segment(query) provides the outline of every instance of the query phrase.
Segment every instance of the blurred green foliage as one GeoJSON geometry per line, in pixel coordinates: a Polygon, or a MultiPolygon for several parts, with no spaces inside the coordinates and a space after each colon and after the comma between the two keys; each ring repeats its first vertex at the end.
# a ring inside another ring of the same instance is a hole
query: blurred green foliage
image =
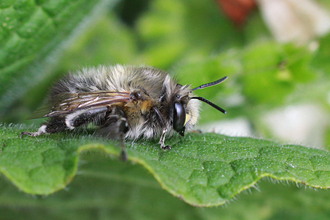
{"type": "MultiPolygon", "coordinates": [[[[68,72],[84,66],[121,64],[150,65],[167,70],[178,78],[180,83],[186,83],[195,86],[218,79],[228,74],[229,79],[221,85],[196,92],[201,96],[213,101],[226,109],[230,113],[224,116],[208,106],[204,106],[201,115],[201,123],[212,121],[216,119],[246,117],[257,134],[271,135],[260,122],[260,115],[272,109],[300,103],[314,103],[329,112],[330,67],[329,62],[330,35],[317,39],[318,49],[310,50],[308,46],[282,45],[273,40],[257,11],[252,14],[244,27],[237,27],[223,15],[215,1],[184,0],[155,1],[119,1],[113,9],[114,1],[109,0],[89,1],[80,0],[68,1],[45,0],[41,1],[26,0],[0,1],[0,117],[2,122],[32,124],[40,121],[25,120],[37,108],[41,105],[51,84],[68,72]],[[228,99],[234,97],[240,96],[242,101],[232,104],[228,99]]],[[[87,190],[91,196],[71,203],[73,208],[60,206],[62,199],[67,199],[67,194],[63,191],[48,199],[38,198],[32,199],[13,188],[8,181],[1,180],[1,219],[19,219],[28,214],[35,219],[49,217],[56,219],[70,219],[78,217],[91,218],[97,216],[104,218],[114,215],[118,218],[155,218],[161,216],[182,219],[189,218],[216,219],[220,216],[225,219],[309,219],[313,216],[318,219],[329,219],[330,214],[327,210],[329,196],[327,192],[307,190],[261,182],[261,192],[242,196],[237,202],[229,204],[227,208],[200,209],[188,206],[160,189],[150,176],[146,178],[153,187],[149,187],[125,181],[125,188],[121,188],[123,184],[118,179],[102,180],[100,186],[94,183],[99,181],[95,176],[90,179],[83,176],[76,178],[72,186],[72,190],[87,190]],[[102,189],[113,186],[118,187],[118,195],[102,193],[102,189]],[[96,203],[84,203],[79,201],[90,200],[94,194],[96,203]],[[165,215],[169,210],[173,211],[174,215],[165,215]]],[[[330,128],[324,137],[326,146],[330,145],[330,128]]],[[[110,165],[100,164],[87,156],[89,160],[101,167],[110,165]]],[[[130,170],[136,166],[119,164],[130,170]]],[[[323,0],[323,4],[330,6],[328,1],[323,0]]]]}

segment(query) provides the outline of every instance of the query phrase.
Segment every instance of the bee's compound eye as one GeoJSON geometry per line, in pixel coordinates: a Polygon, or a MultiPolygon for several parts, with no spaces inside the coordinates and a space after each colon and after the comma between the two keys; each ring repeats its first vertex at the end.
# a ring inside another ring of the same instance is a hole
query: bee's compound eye
{"type": "Polygon", "coordinates": [[[183,107],[180,103],[176,102],[175,104],[174,102],[173,121],[173,129],[180,133],[181,132],[184,130],[184,125],[186,117],[186,115],[185,111],[183,107]]]}

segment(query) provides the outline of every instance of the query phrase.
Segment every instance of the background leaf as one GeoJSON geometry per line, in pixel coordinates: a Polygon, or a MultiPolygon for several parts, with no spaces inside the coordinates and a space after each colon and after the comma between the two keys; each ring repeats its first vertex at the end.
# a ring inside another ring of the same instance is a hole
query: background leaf
{"type": "MultiPolygon", "coordinates": [[[[0,21],[2,25],[0,29],[1,36],[0,41],[0,104],[1,114],[5,114],[7,109],[15,100],[26,92],[26,90],[37,84],[45,77],[45,72],[49,71],[49,65],[54,64],[55,55],[50,53],[55,49],[58,54],[60,49],[68,38],[87,15],[94,11],[99,13],[101,8],[109,7],[113,1],[104,0],[94,1],[76,0],[78,1],[68,1],[64,0],[56,1],[51,0],[41,1],[26,0],[24,1],[7,1],[2,4],[0,10],[0,21]]],[[[88,19],[84,20],[85,24],[88,19]]]]}

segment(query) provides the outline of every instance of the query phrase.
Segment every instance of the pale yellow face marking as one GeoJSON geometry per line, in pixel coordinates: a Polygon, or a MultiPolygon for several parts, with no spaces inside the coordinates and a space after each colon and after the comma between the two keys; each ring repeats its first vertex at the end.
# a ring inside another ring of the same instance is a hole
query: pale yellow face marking
{"type": "Polygon", "coordinates": [[[186,119],[184,125],[184,126],[190,121],[191,117],[191,113],[190,112],[186,114],[186,119]]]}

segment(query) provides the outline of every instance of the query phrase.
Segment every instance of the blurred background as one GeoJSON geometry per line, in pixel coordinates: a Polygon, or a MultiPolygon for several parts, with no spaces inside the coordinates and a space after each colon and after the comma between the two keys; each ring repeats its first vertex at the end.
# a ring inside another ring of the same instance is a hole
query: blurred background
{"type": "MultiPolygon", "coordinates": [[[[200,121],[197,128],[205,132],[214,132],[234,136],[249,136],[274,140],[284,143],[291,143],[329,150],[330,142],[330,122],[329,118],[330,106],[330,2],[326,0],[155,0],[102,0],[91,3],[82,0],[68,1],[14,1],[0,2],[0,121],[6,123],[41,124],[42,120],[27,120],[34,110],[41,106],[45,99],[50,86],[64,75],[82,67],[119,64],[150,65],[167,71],[178,79],[180,84],[192,84],[193,87],[216,80],[224,76],[229,76],[227,81],[217,86],[197,91],[198,95],[206,98],[227,110],[228,114],[224,115],[203,103],[200,121]],[[44,11],[55,18],[51,24],[36,13],[36,19],[30,17],[34,5],[42,7],[44,11]],[[31,25],[23,28],[22,23],[32,21],[31,25]],[[76,6],[79,14],[73,14],[76,6]],[[16,38],[11,32],[18,33],[16,38]],[[79,8],[81,3],[87,4],[79,8]]],[[[274,212],[255,203],[251,204],[250,210],[258,210],[260,218],[249,217],[254,211],[244,216],[228,214],[235,209],[213,209],[209,212],[197,211],[200,215],[212,219],[222,212],[230,219],[278,219],[284,216],[291,219],[308,219],[313,213],[321,219],[329,219],[322,205],[316,207],[306,215],[300,213],[304,208],[314,206],[308,202],[313,196],[308,197],[303,205],[299,203],[299,193],[292,189],[276,185],[279,191],[298,196],[291,206],[297,209],[292,213],[285,209],[274,212]]],[[[227,205],[242,208],[247,200],[243,197],[243,203],[227,205]]],[[[265,191],[273,192],[266,182],[265,191]]],[[[279,206],[284,200],[273,201],[279,206]]],[[[183,219],[188,216],[182,214],[183,219]]]]}

